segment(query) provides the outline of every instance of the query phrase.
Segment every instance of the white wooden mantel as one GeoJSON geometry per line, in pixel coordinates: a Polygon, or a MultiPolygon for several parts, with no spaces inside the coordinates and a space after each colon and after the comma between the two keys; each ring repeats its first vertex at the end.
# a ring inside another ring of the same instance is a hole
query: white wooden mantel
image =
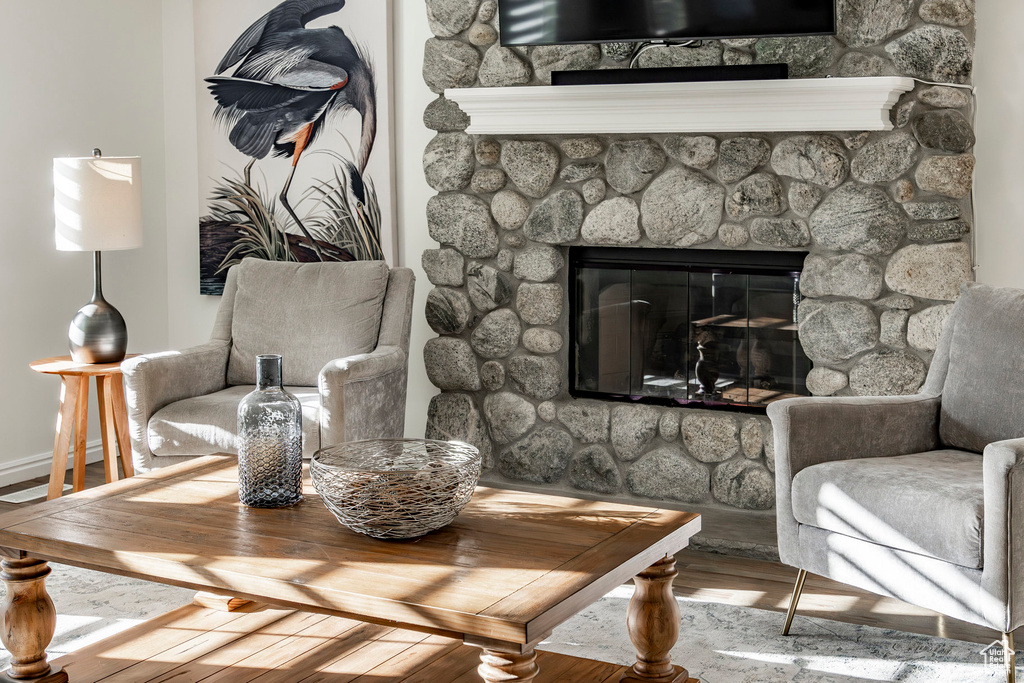
{"type": "Polygon", "coordinates": [[[472,118],[467,133],[483,135],[675,133],[826,131],[872,131],[893,129],[889,113],[901,95],[914,89],[914,79],[903,77],[838,78],[671,83],[447,89],[444,95],[457,103],[472,118]]]}

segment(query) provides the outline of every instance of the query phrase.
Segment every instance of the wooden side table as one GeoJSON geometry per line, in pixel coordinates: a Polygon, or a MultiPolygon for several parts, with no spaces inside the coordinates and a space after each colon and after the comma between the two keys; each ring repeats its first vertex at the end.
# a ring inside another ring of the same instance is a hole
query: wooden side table
{"type": "Polygon", "coordinates": [[[31,369],[42,374],[59,375],[62,382],[47,500],[61,497],[71,439],[74,433],[73,492],[84,490],[86,440],[87,436],[88,395],[89,378],[95,376],[99,406],[106,483],[119,479],[117,460],[119,450],[122,467],[127,478],[134,475],[127,425],[127,414],[120,363],[98,364],[84,364],[73,361],[70,355],[37,360],[30,364],[31,369]]]}

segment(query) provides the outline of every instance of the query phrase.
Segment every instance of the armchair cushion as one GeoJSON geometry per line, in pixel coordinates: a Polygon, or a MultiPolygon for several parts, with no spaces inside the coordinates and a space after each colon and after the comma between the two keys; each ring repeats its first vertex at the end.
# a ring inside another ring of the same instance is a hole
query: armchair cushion
{"type": "Polygon", "coordinates": [[[385,262],[362,262],[303,264],[246,259],[237,266],[237,286],[231,323],[231,349],[227,372],[228,385],[255,385],[255,355],[267,353],[278,353],[284,356],[284,379],[290,385],[315,386],[321,369],[331,360],[371,352],[377,345],[390,270],[385,262]]]}
{"type": "MultiPolygon", "coordinates": [[[[156,456],[198,456],[219,453],[236,453],[237,413],[239,401],[256,387],[248,385],[230,387],[221,391],[171,403],[155,413],[149,421],[147,431],[148,444],[156,456]]],[[[301,401],[303,416],[303,455],[310,458],[320,446],[319,425],[319,393],[316,387],[303,387],[289,386],[285,389],[301,401]]]]}
{"type": "Polygon", "coordinates": [[[964,288],[951,320],[952,325],[948,374],[942,392],[940,434],[944,445],[980,453],[990,443],[1021,437],[1024,422],[1024,385],[1018,380],[1024,373],[1024,355],[1020,351],[1020,343],[1024,336],[1024,290],[991,287],[985,285],[967,284],[964,288]]]}
{"type": "Polygon", "coordinates": [[[958,450],[947,449],[909,455],[837,461],[814,465],[799,472],[793,479],[792,502],[794,516],[798,522],[882,545],[936,558],[969,568],[981,568],[983,564],[982,546],[984,505],[983,459],[976,454],[958,450]]]}

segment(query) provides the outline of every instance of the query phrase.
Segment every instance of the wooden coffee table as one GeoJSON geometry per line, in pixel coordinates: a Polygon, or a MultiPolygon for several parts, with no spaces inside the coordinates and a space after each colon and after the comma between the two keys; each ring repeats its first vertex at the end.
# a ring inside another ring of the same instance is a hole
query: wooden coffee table
{"type": "MultiPolygon", "coordinates": [[[[340,526],[307,483],[305,501],[292,508],[264,511],[239,505],[235,457],[212,456],[134,477],[0,516],[0,542],[7,597],[2,606],[2,640],[15,657],[9,675],[20,681],[103,681],[200,680],[187,662],[164,653],[153,643],[191,631],[173,625],[184,618],[194,631],[202,614],[194,607],[127,635],[115,636],[117,649],[138,658],[103,656],[97,663],[78,652],[62,659],[64,671],[52,670],[44,651],[54,633],[54,609],[44,585],[50,561],[237,597],[272,606],[228,629],[223,618],[207,627],[207,640],[226,629],[238,648],[267,648],[267,623],[293,624],[283,636],[293,646],[301,641],[311,618],[322,620],[319,640],[352,638],[356,624],[379,630],[365,633],[364,654],[377,653],[377,658],[345,660],[349,668],[334,676],[340,662],[299,656],[246,678],[240,665],[220,662],[224,672],[209,680],[412,681],[611,681],[681,683],[692,679],[668,657],[679,635],[680,615],[670,587],[676,574],[673,554],[683,549],[701,525],[697,514],[483,488],[451,526],[412,542],[384,542],[356,534],[340,526]],[[636,590],[629,607],[628,632],[639,653],[636,665],[626,668],[544,653],[540,656],[560,673],[539,674],[535,647],[559,624],[635,575],[636,590]],[[478,679],[472,671],[457,673],[454,659],[466,664],[466,645],[479,649],[478,679]],[[387,661],[405,671],[434,671],[429,677],[369,674],[387,661]],[[395,651],[394,638],[418,642],[395,651]],[[410,659],[421,652],[422,666],[410,659]],[[149,668],[135,668],[146,657],[149,668]]],[[[208,661],[200,677],[212,675],[208,661]]]]}

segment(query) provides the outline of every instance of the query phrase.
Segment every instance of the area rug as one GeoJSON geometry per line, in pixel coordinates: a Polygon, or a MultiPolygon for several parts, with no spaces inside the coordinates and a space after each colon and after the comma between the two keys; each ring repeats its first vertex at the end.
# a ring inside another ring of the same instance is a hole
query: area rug
{"type": "MultiPolygon", "coordinates": [[[[986,664],[981,645],[802,616],[795,618],[790,637],[780,636],[784,615],[772,611],[678,598],[682,616],[680,641],[672,652],[672,660],[683,665],[703,683],[863,683],[885,681],[905,683],[934,683],[941,680],[959,683],[1006,681],[1002,665],[986,664]]],[[[558,628],[542,646],[546,650],[628,665],[636,659],[625,626],[628,601],[634,589],[623,585],[558,628]]]]}
{"type": "MultiPolygon", "coordinates": [[[[678,598],[682,614],[682,637],[673,652],[673,660],[683,664],[703,683],[865,683],[872,682],[929,683],[940,681],[963,683],[1004,681],[1002,666],[986,664],[979,645],[815,618],[796,617],[790,638],[779,636],[783,615],[770,611],[678,598]]],[[[58,611],[57,632],[49,650],[53,657],[68,653],[192,601],[194,591],[89,571],[55,564],[47,585],[58,611]]],[[[609,594],[555,630],[540,649],[623,664],[631,664],[635,656],[626,631],[626,610],[633,589],[625,585],[609,594]]],[[[0,649],[0,669],[7,666],[9,655],[0,649]]]]}

